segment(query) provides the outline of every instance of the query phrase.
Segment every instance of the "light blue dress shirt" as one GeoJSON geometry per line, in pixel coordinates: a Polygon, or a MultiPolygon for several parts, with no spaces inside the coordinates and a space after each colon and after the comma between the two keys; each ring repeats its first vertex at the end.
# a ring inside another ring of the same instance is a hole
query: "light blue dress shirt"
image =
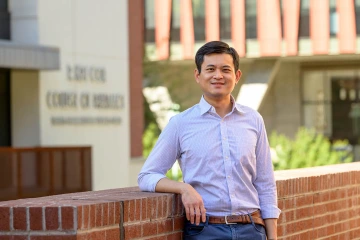
{"type": "Polygon", "coordinates": [[[269,147],[263,119],[258,112],[250,108],[236,103],[232,97],[233,106],[232,111],[222,118],[216,113],[215,109],[202,97],[199,103],[172,118],[160,135],[156,144],[138,176],[138,183],[141,190],[154,192],[156,185],[160,179],[164,178],[167,171],[173,166],[174,162],[178,160],[183,173],[183,181],[193,186],[203,199],[207,216],[219,216],[245,214],[261,209],[262,218],[278,218],[280,213],[277,203],[277,193],[269,147]]]}

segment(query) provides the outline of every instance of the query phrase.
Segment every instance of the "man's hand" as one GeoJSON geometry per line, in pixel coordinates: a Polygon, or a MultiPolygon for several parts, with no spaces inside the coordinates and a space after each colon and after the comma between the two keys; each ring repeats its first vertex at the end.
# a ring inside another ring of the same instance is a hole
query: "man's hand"
{"type": "Polygon", "coordinates": [[[181,194],[186,214],[186,218],[193,224],[199,225],[200,221],[205,222],[206,220],[206,212],[202,198],[198,192],[189,184],[181,182],[174,181],[167,178],[162,178],[157,184],[155,190],[157,192],[168,192],[181,194]]]}
{"type": "Polygon", "coordinates": [[[205,222],[206,220],[206,212],[202,198],[198,192],[190,185],[188,184],[184,184],[184,185],[181,192],[182,197],[182,201],[184,205],[187,220],[188,220],[193,224],[199,225],[200,221],[205,222]]]}

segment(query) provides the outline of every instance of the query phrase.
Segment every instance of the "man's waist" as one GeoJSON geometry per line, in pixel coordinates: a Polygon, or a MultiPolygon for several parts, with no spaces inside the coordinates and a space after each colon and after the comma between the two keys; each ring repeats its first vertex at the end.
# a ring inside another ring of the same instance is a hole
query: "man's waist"
{"type": "Polygon", "coordinates": [[[211,224],[248,224],[254,222],[255,224],[259,224],[264,226],[265,228],[265,223],[263,219],[262,218],[260,210],[257,210],[253,212],[248,214],[233,215],[217,216],[209,216],[209,220],[207,221],[211,224]]]}

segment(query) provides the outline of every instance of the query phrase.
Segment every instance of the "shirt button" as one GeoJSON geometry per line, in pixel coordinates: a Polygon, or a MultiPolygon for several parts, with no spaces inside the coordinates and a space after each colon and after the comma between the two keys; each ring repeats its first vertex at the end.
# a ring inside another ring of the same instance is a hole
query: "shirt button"
{"type": "Polygon", "coordinates": [[[231,178],[230,174],[229,176],[228,174],[228,178],[231,178]]]}

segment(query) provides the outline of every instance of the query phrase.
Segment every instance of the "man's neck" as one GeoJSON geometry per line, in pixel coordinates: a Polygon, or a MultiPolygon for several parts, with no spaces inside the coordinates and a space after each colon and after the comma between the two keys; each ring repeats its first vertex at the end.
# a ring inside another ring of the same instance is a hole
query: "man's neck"
{"type": "Polygon", "coordinates": [[[204,96],[205,100],[211,105],[215,108],[217,114],[222,118],[227,114],[231,112],[233,105],[232,101],[230,95],[229,98],[225,99],[218,99],[220,100],[214,99],[208,99],[208,98],[204,96]]]}

